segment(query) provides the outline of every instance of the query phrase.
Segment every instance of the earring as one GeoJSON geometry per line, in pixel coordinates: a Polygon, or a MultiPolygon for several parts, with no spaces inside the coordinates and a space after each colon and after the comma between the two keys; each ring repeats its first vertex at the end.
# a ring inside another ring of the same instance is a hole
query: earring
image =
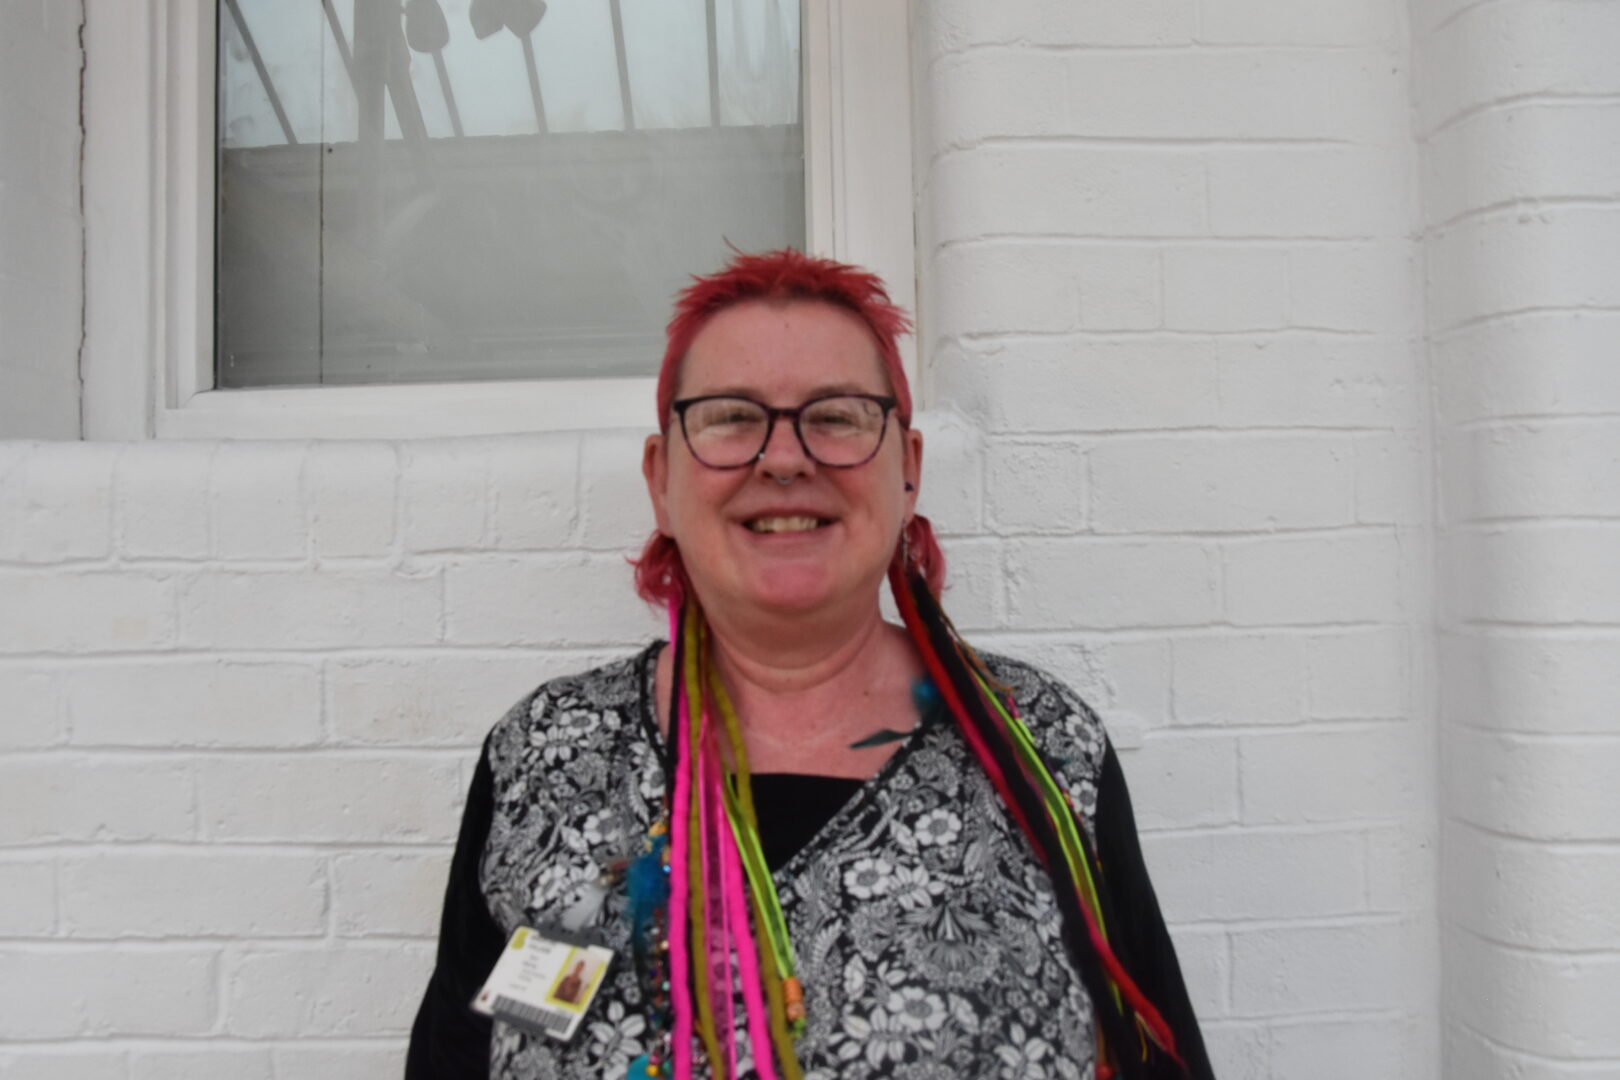
{"type": "Polygon", "coordinates": [[[905,492],[910,493],[915,492],[916,488],[911,482],[907,481],[904,486],[905,492]]]}

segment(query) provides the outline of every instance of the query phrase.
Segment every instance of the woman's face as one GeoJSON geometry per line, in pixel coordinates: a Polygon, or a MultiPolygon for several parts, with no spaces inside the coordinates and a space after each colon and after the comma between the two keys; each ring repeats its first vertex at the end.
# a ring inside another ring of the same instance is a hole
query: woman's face
{"type": "MultiPolygon", "coordinates": [[[[742,613],[799,614],[842,607],[873,607],[902,526],[913,512],[920,469],[921,435],[902,429],[891,414],[877,455],[864,465],[831,469],[807,457],[788,418],[778,418],[762,457],[750,466],[726,470],[709,468],[693,458],[674,417],[666,434],[648,438],[643,466],[659,530],[676,541],[699,598],[712,613],[727,606],[742,613]],[[798,528],[804,518],[818,522],[815,528],[798,528]]],[[[874,337],[860,318],[840,307],[816,301],[750,301],[715,314],[695,337],[681,370],[677,399],[725,393],[749,397],[769,406],[791,408],[828,393],[891,394],[874,337]]]]}

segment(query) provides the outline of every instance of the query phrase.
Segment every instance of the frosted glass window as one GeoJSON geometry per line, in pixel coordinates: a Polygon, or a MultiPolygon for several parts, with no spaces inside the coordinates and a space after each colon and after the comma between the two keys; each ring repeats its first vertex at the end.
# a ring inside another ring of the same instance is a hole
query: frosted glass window
{"type": "Polygon", "coordinates": [[[647,375],[655,372],[672,296],[693,274],[720,266],[730,251],[804,245],[805,209],[798,0],[221,0],[218,7],[217,387],[237,387],[647,375]]]}

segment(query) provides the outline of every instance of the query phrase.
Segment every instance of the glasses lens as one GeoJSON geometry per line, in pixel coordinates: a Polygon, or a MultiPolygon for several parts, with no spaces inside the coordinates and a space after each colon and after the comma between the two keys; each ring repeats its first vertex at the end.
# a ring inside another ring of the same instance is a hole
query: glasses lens
{"type": "Polygon", "coordinates": [[[754,459],[764,444],[769,417],[764,407],[745,398],[711,398],[693,403],[687,408],[684,418],[684,429],[688,443],[695,457],[707,466],[723,468],[744,465],[754,459]]]}
{"type": "Polygon", "coordinates": [[[861,464],[873,456],[882,437],[887,413],[881,404],[863,397],[839,396],[821,399],[808,405],[801,414],[800,429],[813,458],[827,465],[842,466],[861,464]]]}

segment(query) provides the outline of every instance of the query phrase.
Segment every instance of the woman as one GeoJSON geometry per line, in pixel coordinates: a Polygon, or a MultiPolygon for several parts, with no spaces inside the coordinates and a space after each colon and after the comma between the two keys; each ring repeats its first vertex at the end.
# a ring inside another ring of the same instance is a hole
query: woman
{"type": "Polygon", "coordinates": [[[785,250],[736,260],[680,297],[658,384],[659,433],[647,438],[642,465],[658,528],[635,568],[641,595],[670,609],[672,636],[636,657],[540,687],[497,724],[485,744],[452,867],[436,969],[413,1030],[408,1077],[740,1076],[779,1077],[1209,1077],[1207,1056],[1144,868],[1119,764],[1095,715],[1063,685],[1016,661],[974,655],[936,605],[945,563],[926,520],[915,513],[923,451],[896,345],[908,323],[871,274],[785,250]],[[517,927],[599,942],[617,953],[581,1030],[565,1043],[467,1009],[517,927]],[[878,594],[888,577],[904,627],[882,619],[878,594]]]}

